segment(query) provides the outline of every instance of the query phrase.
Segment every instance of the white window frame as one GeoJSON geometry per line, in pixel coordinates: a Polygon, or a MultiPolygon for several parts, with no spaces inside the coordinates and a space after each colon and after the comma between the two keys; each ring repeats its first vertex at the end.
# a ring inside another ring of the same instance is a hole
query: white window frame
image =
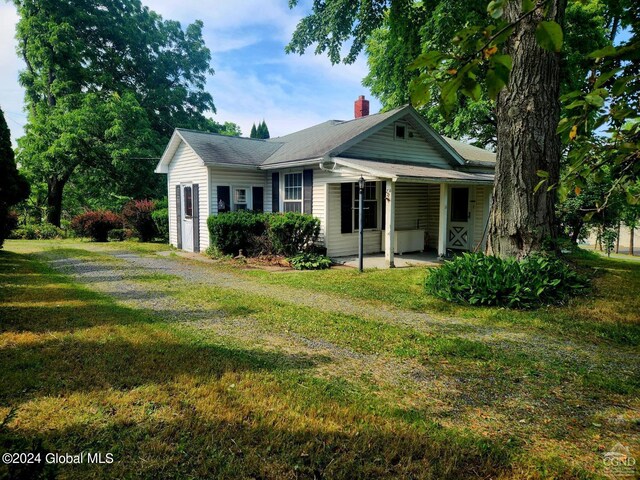
{"type": "Polygon", "coordinates": [[[395,122],[394,125],[394,140],[399,140],[404,141],[408,138],[409,134],[408,129],[408,124],[404,122],[395,122]],[[404,137],[401,137],[397,135],[397,127],[400,127],[398,126],[404,127],[404,137]]]}
{"type": "Polygon", "coordinates": [[[253,186],[237,185],[231,185],[231,206],[230,211],[237,211],[236,205],[236,190],[243,189],[245,190],[246,200],[246,210],[253,210],[253,200],[252,196],[253,186]]]}
{"type": "Polygon", "coordinates": [[[294,171],[282,172],[280,180],[280,205],[280,210],[286,213],[285,204],[290,203],[300,203],[300,213],[303,213],[304,207],[304,178],[302,170],[296,170],[294,171]],[[300,199],[292,200],[286,200],[286,189],[285,180],[287,175],[300,175],[300,199]]]}
{"type": "MultiPolygon", "coordinates": [[[[381,230],[381,210],[380,203],[381,183],[377,181],[373,180],[367,180],[366,183],[374,183],[376,193],[375,197],[376,207],[376,227],[370,228],[364,228],[363,231],[376,231],[381,230]]],[[[352,212],[352,220],[353,232],[358,232],[358,229],[355,224],[356,216],[356,203],[359,199],[359,187],[358,182],[355,182],[353,187],[352,212]]],[[[364,206],[366,207],[367,200],[364,200],[364,206]]],[[[373,201],[372,199],[367,201],[373,201]]]]}

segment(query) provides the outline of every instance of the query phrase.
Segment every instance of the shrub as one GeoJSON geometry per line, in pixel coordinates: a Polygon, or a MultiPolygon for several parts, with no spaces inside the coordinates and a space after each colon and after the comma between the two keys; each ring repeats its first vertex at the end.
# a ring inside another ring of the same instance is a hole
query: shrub
{"type": "Polygon", "coordinates": [[[107,237],[109,241],[116,241],[120,242],[125,240],[127,237],[127,231],[128,230],[119,228],[120,229],[113,229],[109,231],[107,237]]]}
{"type": "Polygon", "coordinates": [[[108,231],[122,227],[122,218],[118,215],[110,211],[100,210],[96,211],[88,211],[73,218],[71,223],[71,227],[78,236],[86,236],[97,242],[106,242],[108,237],[108,231]]]}
{"type": "Polygon", "coordinates": [[[442,267],[431,270],[425,281],[425,289],[429,293],[449,301],[479,305],[507,306],[513,308],[534,308],[544,305],[561,303],[570,297],[585,293],[588,289],[588,280],[571,268],[568,264],[557,258],[540,254],[532,255],[521,261],[511,258],[503,259],[478,253],[474,254],[466,253],[446,263],[442,267]]]}
{"type": "Polygon", "coordinates": [[[299,270],[309,270],[326,269],[330,267],[332,262],[328,257],[314,253],[310,253],[300,253],[289,259],[289,261],[294,269],[299,270]]]}
{"type": "Polygon", "coordinates": [[[238,255],[240,248],[247,254],[251,254],[251,248],[255,238],[260,236],[264,233],[266,228],[265,221],[265,214],[256,213],[248,211],[237,211],[221,213],[209,217],[207,222],[210,235],[211,245],[224,255],[238,255]]]}
{"type": "Polygon", "coordinates": [[[154,222],[158,236],[165,241],[168,241],[169,237],[169,217],[168,208],[155,209],[152,213],[152,218],[154,222]]]}
{"type": "Polygon", "coordinates": [[[64,230],[48,223],[44,223],[40,224],[30,224],[22,226],[14,230],[10,236],[10,238],[31,240],[38,239],[38,240],[47,239],[64,238],[66,235],[64,230]]]}
{"type": "Polygon", "coordinates": [[[273,253],[291,256],[304,251],[311,247],[317,239],[320,231],[320,221],[311,215],[288,212],[283,214],[273,214],[268,217],[268,234],[272,244],[274,252],[273,253]]]}
{"type": "Polygon", "coordinates": [[[132,200],[123,207],[122,214],[126,226],[134,230],[139,239],[144,242],[151,241],[155,236],[157,232],[155,223],[152,217],[152,213],[155,209],[155,202],[148,200],[132,200]]]}
{"type": "Polygon", "coordinates": [[[0,208],[0,248],[2,248],[5,238],[9,238],[13,229],[15,229],[18,223],[18,217],[15,211],[0,208]]]}

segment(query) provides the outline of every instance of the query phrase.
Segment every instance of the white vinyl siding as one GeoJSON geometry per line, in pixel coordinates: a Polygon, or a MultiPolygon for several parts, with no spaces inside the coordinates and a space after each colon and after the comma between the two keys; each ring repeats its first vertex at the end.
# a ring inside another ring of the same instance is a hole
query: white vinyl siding
{"type": "Polygon", "coordinates": [[[399,183],[396,187],[396,209],[395,224],[396,230],[424,230],[426,233],[425,237],[426,245],[430,248],[437,248],[439,225],[439,195],[440,187],[436,184],[417,184],[399,183]]]}
{"type": "Polygon", "coordinates": [[[475,186],[475,202],[472,202],[473,230],[471,238],[473,239],[469,249],[474,250],[480,244],[479,251],[483,251],[487,240],[484,238],[485,229],[489,214],[489,203],[492,187],[488,186],[475,186]]]}
{"type": "Polygon", "coordinates": [[[206,222],[209,212],[209,206],[207,201],[208,195],[208,181],[207,168],[197,156],[194,151],[182,141],[175,153],[171,162],[168,168],[168,178],[169,230],[169,240],[172,245],[177,246],[176,184],[187,183],[199,184],[199,210],[200,248],[203,252],[209,245],[206,222]]]}
{"type": "Polygon", "coordinates": [[[217,186],[227,186],[231,187],[232,202],[235,188],[246,189],[248,198],[252,198],[252,187],[264,187],[264,212],[271,211],[271,199],[270,194],[271,188],[267,193],[267,183],[270,185],[270,175],[262,171],[251,169],[237,169],[213,167],[209,167],[210,196],[209,198],[211,214],[218,214],[218,209],[217,186]],[[269,178],[269,183],[267,180],[267,174],[269,178]]]}
{"type": "Polygon", "coordinates": [[[402,140],[395,138],[395,124],[389,125],[341,153],[340,157],[347,157],[376,160],[397,161],[425,164],[442,168],[451,169],[451,167],[438,151],[423,137],[407,123],[406,139],[402,140]]]}

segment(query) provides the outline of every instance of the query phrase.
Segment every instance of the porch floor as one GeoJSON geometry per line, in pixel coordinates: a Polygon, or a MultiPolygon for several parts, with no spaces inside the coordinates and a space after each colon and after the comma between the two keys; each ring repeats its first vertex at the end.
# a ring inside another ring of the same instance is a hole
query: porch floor
{"type": "MultiPolygon", "coordinates": [[[[433,266],[440,265],[442,262],[438,260],[438,254],[434,251],[429,251],[425,252],[407,253],[402,255],[396,254],[394,258],[395,267],[398,268],[418,266],[433,266]]],[[[384,253],[378,253],[374,254],[365,254],[363,264],[365,269],[375,268],[380,269],[388,268],[384,253]]],[[[354,256],[334,257],[332,259],[335,263],[356,268],[358,267],[358,258],[355,254],[354,256]]]]}

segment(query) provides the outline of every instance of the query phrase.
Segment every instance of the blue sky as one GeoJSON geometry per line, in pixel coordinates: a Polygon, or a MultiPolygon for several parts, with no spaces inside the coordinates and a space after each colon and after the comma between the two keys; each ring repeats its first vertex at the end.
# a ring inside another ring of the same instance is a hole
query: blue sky
{"type": "MultiPolygon", "coordinates": [[[[185,26],[197,19],[204,21],[204,38],[212,53],[212,66],[216,73],[208,79],[207,88],[213,96],[217,111],[213,118],[218,121],[232,121],[239,124],[244,135],[248,136],[252,124],[265,119],[273,137],[286,134],[329,119],[349,119],[353,117],[353,102],[362,93],[371,99],[371,113],[378,112],[380,105],[360,83],[367,72],[366,60],[362,57],[352,65],[331,65],[326,56],[316,56],[311,52],[302,56],[285,54],[284,49],[296,25],[310,7],[301,6],[289,11],[287,0],[217,0],[213,2],[202,0],[143,0],[143,3],[166,18],[180,21],[185,26]]],[[[21,135],[26,119],[23,109],[23,92],[17,82],[18,72],[25,66],[15,53],[15,26],[17,15],[12,4],[0,1],[0,105],[4,111],[14,140],[21,135]]]]}

